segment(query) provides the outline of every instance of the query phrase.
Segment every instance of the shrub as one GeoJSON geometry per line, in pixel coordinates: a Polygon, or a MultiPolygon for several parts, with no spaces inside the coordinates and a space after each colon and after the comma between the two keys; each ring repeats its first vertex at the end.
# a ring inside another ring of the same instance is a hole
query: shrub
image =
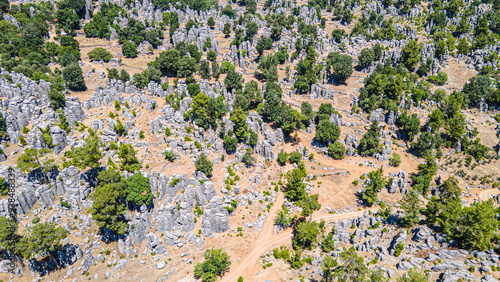
{"type": "Polygon", "coordinates": [[[38,224],[36,223],[40,222],[40,217],[36,216],[36,217],[32,219],[32,223],[34,224],[38,224]]]}

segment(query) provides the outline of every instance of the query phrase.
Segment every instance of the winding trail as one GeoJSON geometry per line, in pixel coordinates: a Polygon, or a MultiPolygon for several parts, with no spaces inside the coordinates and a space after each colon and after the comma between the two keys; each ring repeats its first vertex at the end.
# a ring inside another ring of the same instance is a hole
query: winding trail
{"type": "MultiPolygon", "coordinates": [[[[282,206],[284,199],[284,193],[279,193],[273,206],[270,212],[266,218],[265,222],[257,240],[252,245],[253,248],[239,261],[237,265],[233,264],[229,271],[221,280],[224,282],[236,282],[239,276],[246,278],[253,277],[254,273],[260,269],[261,267],[259,260],[262,254],[274,248],[291,242],[293,234],[292,233],[292,228],[290,228],[277,234],[274,234],[274,219],[277,212],[282,206]]],[[[329,214],[313,215],[313,220],[323,220],[328,221],[355,218],[363,215],[366,210],[377,211],[379,208],[371,208],[358,211],[340,214],[329,214]]]]}

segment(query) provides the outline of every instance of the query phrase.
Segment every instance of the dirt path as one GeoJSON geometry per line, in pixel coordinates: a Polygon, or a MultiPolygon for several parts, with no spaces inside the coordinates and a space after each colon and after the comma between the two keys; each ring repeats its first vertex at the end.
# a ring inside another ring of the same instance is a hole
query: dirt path
{"type": "MultiPolygon", "coordinates": [[[[290,228],[278,234],[274,234],[274,218],[277,211],[281,206],[283,202],[284,193],[280,193],[277,197],[276,201],[264,224],[263,228],[256,242],[253,244],[254,248],[245,256],[240,260],[237,266],[233,265],[228,273],[223,277],[221,281],[226,282],[236,282],[239,276],[246,278],[251,277],[261,268],[259,261],[261,255],[275,247],[277,247],[291,242],[292,236],[292,229],[290,228]]],[[[374,212],[378,210],[378,208],[372,208],[359,211],[341,214],[324,214],[313,216],[313,220],[323,220],[328,221],[348,219],[361,216],[367,210],[374,212]]]]}
{"type": "Polygon", "coordinates": [[[480,192],[478,196],[479,200],[484,201],[486,201],[491,198],[489,197],[492,195],[496,195],[500,194],[500,190],[496,188],[492,189],[488,189],[480,192]]]}

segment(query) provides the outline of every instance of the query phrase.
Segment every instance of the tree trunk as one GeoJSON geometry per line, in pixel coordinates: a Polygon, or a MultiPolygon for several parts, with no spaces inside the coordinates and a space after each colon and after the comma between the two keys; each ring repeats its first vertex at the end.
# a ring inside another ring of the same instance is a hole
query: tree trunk
{"type": "Polygon", "coordinates": [[[49,252],[49,253],[51,257],[54,261],[58,270],[60,270],[60,266],[56,258],[53,253],[54,252],[49,252]]]}

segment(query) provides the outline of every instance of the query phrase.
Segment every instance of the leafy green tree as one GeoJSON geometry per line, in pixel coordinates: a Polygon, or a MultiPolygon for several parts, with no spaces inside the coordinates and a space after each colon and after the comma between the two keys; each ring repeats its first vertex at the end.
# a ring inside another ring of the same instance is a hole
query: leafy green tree
{"type": "Polygon", "coordinates": [[[61,240],[66,238],[69,233],[68,231],[61,227],[56,227],[56,224],[52,223],[38,223],[29,229],[29,234],[20,239],[20,245],[22,250],[23,256],[27,259],[33,257],[31,256],[49,254],[53,260],[56,265],[57,269],[60,269],[60,265],[57,259],[57,251],[61,250],[61,240]]]}
{"type": "Polygon", "coordinates": [[[479,75],[469,78],[468,83],[464,84],[463,88],[463,92],[467,95],[470,101],[471,106],[478,107],[483,100],[487,98],[488,94],[490,91],[491,80],[489,76],[485,75],[479,75]]]}
{"type": "Polygon", "coordinates": [[[49,183],[49,179],[47,175],[48,172],[57,167],[54,163],[54,159],[49,158],[48,154],[52,152],[51,150],[47,149],[42,149],[38,150],[34,148],[27,148],[21,156],[17,160],[17,166],[23,173],[27,173],[34,170],[41,168],[42,173],[44,177],[45,183],[49,183]]]}
{"type": "Polygon", "coordinates": [[[232,138],[233,134],[232,131],[229,131],[229,133],[225,135],[223,139],[223,143],[225,147],[227,152],[233,152],[236,150],[238,142],[238,139],[233,137],[232,138]]]}
{"type": "Polygon", "coordinates": [[[389,160],[389,163],[391,166],[398,167],[401,163],[402,162],[401,157],[399,154],[395,153],[393,153],[393,157],[389,160]]]}
{"type": "Polygon", "coordinates": [[[445,122],[444,119],[444,115],[442,111],[438,109],[436,109],[428,116],[429,118],[427,125],[430,126],[431,130],[432,133],[436,133],[438,132],[440,128],[442,128],[445,122]]]}
{"type": "Polygon", "coordinates": [[[379,150],[380,144],[378,139],[380,135],[380,130],[378,126],[378,121],[374,121],[371,125],[369,130],[365,134],[360,141],[360,143],[358,147],[358,151],[360,155],[365,156],[369,155],[373,155],[379,150]]]}
{"type": "Polygon", "coordinates": [[[397,282],[425,282],[429,281],[428,276],[424,273],[419,272],[414,268],[411,269],[405,274],[397,278],[397,282]]]}
{"type": "Polygon", "coordinates": [[[288,152],[287,154],[284,150],[280,150],[279,154],[278,152],[277,160],[279,164],[283,166],[284,165],[285,165],[288,159],[288,152]]]}
{"type": "Polygon", "coordinates": [[[285,195],[289,201],[299,201],[306,198],[307,194],[305,188],[306,186],[303,180],[306,175],[306,171],[304,163],[300,163],[297,168],[287,172],[285,177],[287,181],[285,188],[285,195]]]}
{"type": "Polygon", "coordinates": [[[298,203],[298,207],[299,205],[302,209],[301,216],[306,217],[312,215],[313,212],[320,209],[321,205],[318,200],[318,194],[315,194],[310,196],[308,195],[303,199],[301,199],[298,203]]]}
{"type": "Polygon", "coordinates": [[[380,168],[376,170],[369,172],[368,177],[370,181],[369,182],[366,186],[361,196],[364,201],[368,206],[372,206],[376,202],[378,198],[378,194],[386,185],[386,179],[383,175],[383,170],[384,169],[380,168]]]}
{"type": "Polygon", "coordinates": [[[109,80],[114,79],[118,80],[120,79],[118,71],[116,68],[114,68],[108,69],[110,68],[107,69],[108,72],[107,76],[109,80]]]}
{"type": "Polygon", "coordinates": [[[204,79],[210,79],[211,75],[210,74],[210,66],[208,61],[204,60],[203,59],[200,63],[199,70],[200,76],[204,79]]]}
{"type": "Polygon", "coordinates": [[[324,274],[323,280],[327,281],[366,281],[366,277],[369,273],[369,270],[365,264],[363,258],[358,256],[353,246],[349,249],[346,249],[338,255],[343,263],[341,266],[338,262],[323,264],[322,266],[324,274]]]}
{"type": "Polygon", "coordinates": [[[466,123],[464,115],[461,113],[457,113],[452,117],[446,120],[446,124],[445,128],[447,134],[454,144],[455,144],[463,137],[466,132],[466,123]]]}
{"type": "Polygon", "coordinates": [[[224,275],[231,263],[230,257],[224,252],[222,248],[216,249],[212,248],[212,249],[206,251],[204,256],[206,261],[199,263],[197,263],[195,267],[194,272],[197,278],[201,278],[203,282],[211,282],[224,275]]]}
{"type": "Polygon", "coordinates": [[[4,196],[8,194],[9,189],[9,185],[8,184],[5,180],[5,178],[1,177],[0,178],[0,195],[4,196]]]}
{"type": "Polygon", "coordinates": [[[50,92],[49,90],[48,97],[50,102],[50,106],[55,110],[66,107],[65,106],[65,97],[63,93],[54,87],[51,87],[50,92]]]}
{"type": "Polygon", "coordinates": [[[289,159],[290,163],[294,163],[298,164],[301,160],[302,158],[302,154],[300,152],[296,151],[293,152],[289,154],[289,159]]]}
{"type": "Polygon", "coordinates": [[[212,176],[213,168],[213,163],[209,160],[208,160],[206,155],[203,153],[199,155],[199,156],[195,162],[195,166],[197,171],[200,171],[204,173],[207,177],[211,177],[212,176]]]}
{"type": "Polygon", "coordinates": [[[125,41],[122,45],[122,52],[125,57],[130,58],[134,58],[138,55],[137,46],[134,42],[130,41],[125,41]]]}
{"type": "Polygon", "coordinates": [[[321,245],[322,251],[328,253],[334,250],[335,250],[335,248],[334,244],[335,240],[333,238],[333,232],[330,232],[323,241],[321,245]]]}
{"type": "Polygon", "coordinates": [[[90,60],[94,60],[97,61],[102,60],[105,62],[109,62],[110,59],[113,58],[112,54],[105,49],[101,47],[97,47],[92,50],[87,54],[90,60]]]}
{"type": "Polygon", "coordinates": [[[343,144],[338,141],[334,141],[336,142],[330,144],[328,148],[328,155],[333,158],[337,160],[343,159],[345,155],[346,149],[346,148],[343,144]]]}
{"type": "Polygon", "coordinates": [[[420,220],[419,216],[420,212],[420,200],[418,196],[417,192],[412,189],[406,193],[403,197],[401,203],[401,207],[405,213],[405,215],[400,221],[401,226],[406,227],[412,227],[418,224],[420,220]]]}
{"type": "Polygon", "coordinates": [[[223,31],[223,35],[224,33],[225,37],[229,37],[229,36],[231,32],[231,24],[229,23],[225,23],[224,26],[223,31]]]}
{"type": "Polygon", "coordinates": [[[301,110],[302,122],[306,125],[308,125],[313,119],[315,114],[310,103],[306,101],[301,103],[301,110]]]}
{"type": "Polygon", "coordinates": [[[161,84],[161,77],[162,73],[161,72],[158,68],[152,66],[148,68],[147,73],[147,79],[144,80],[148,82],[146,83],[149,83],[149,81],[153,81],[159,84],[161,84]]]}
{"type": "Polygon", "coordinates": [[[345,35],[346,37],[346,33],[345,30],[341,29],[336,29],[332,31],[332,39],[334,39],[336,43],[341,43],[345,35]]]}
{"type": "Polygon", "coordinates": [[[418,174],[412,176],[413,182],[413,188],[423,194],[427,193],[433,176],[437,173],[438,166],[436,160],[435,156],[431,154],[425,154],[424,158],[426,162],[418,165],[418,174]]]}
{"type": "Polygon", "coordinates": [[[125,170],[132,173],[139,170],[141,166],[141,164],[137,158],[136,156],[136,152],[132,145],[124,143],[121,143],[119,147],[118,155],[121,161],[120,167],[124,170],[125,170]]]}
{"type": "Polygon", "coordinates": [[[322,103],[320,106],[316,115],[316,123],[318,124],[323,120],[329,120],[330,117],[333,112],[334,114],[334,110],[333,107],[331,103],[322,103]]]}
{"type": "Polygon", "coordinates": [[[262,56],[264,51],[272,48],[272,40],[271,38],[267,38],[263,36],[261,36],[258,41],[256,47],[257,53],[258,51],[259,56],[262,56]]]}
{"type": "Polygon", "coordinates": [[[306,247],[311,248],[314,244],[318,242],[317,238],[320,233],[319,225],[315,222],[302,221],[296,226],[295,233],[293,241],[293,245],[295,249],[303,248],[306,247]]]}
{"type": "Polygon", "coordinates": [[[126,180],[127,184],[126,195],[126,201],[135,205],[136,206],[140,206],[144,203],[147,207],[151,204],[153,197],[150,186],[149,179],[145,177],[139,172],[133,175],[126,180]]]}
{"type": "Polygon", "coordinates": [[[177,64],[178,62],[181,58],[180,53],[177,49],[173,48],[170,48],[165,51],[160,52],[159,57],[158,55],[157,61],[160,67],[160,70],[167,75],[176,77],[177,75],[178,66],[177,64]]]}
{"type": "Polygon", "coordinates": [[[124,83],[130,80],[130,76],[126,70],[124,69],[122,69],[120,73],[120,80],[124,83]]]}
{"type": "Polygon", "coordinates": [[[33,22],[29,22],[24,25],[21,29],[22,40],[23,44],[27,49],[35,51],[40,49],[43,46],[44,40],[42,33],[41,26],[39,26],[34,20],[33,22]]]}
{"type": "Polygon", "coordinates": [[[188,77],[192,75],[197,69],[196,61],[195,59],[188,56],[184,56],[178,63],[177,77],[181,78],[182,77],[188,77]]]}
{"type": "Polygon", "coordinates": [[[213,17],[209,17],[209,18],[207,22],[208,26],[212,28],[215,26],[215,21],[213,17]]]}
{"type": "Polygon", "coordinates": [[[22,259],[20,256],[20,252],[19,243],[21,236],[17,233],[18,229],[18,225],[14,219],[10,219],[3,216],[0,219],[0,250],[3,252],[7,252],[8,256],[12,256],[16,258],[16,260],[24,266],[22,259]]]}
{"type": "Polygon", "coordinates": [[[72,159],[70,164],[81,169],[90,168],[98,168],[100,165],[100,161],[102,157],[101,147],[101,143],[98,138],[96,134],[92,132],[85,140],[85,145],[82,147],[74,147],[70,150],[65,152],[65,157],[72,159]]]}
{"type": "Polygon", "coordinates": [[[98,176],[99,184],[91,195],[91,199],[93,200],[91,211],[93,220],[95,220],[100,228],[107,229],[118,234],[124,234],[127,228],[127,224],[124,216],[126,209],[124,202],[128,185],[126,180],[122,177],[118,171],[112,170],[102,170],[98,176]]]}
{"type": "Polygon", "coordinates": [[[281,128],[286,138],[297,126],[297,121],[299,114],[296,110],[292,109],[292,107],[284,102],[282,100],[280,107],[281,111],[281,115],[278,115],[276,119],[276,123],[277,127],[281,128]]]}
{"type": "Polygon", "coordinates": [[[413,70],[418,63],[420,59],[421,56],[419,47],[417,41],[413,40],[411,40],[405,46],[402,51],[401,57],[402,61],[402,62],[406,67],[409,70],[413,70]]]}
{"type": "Polygon", "coordinates": [[[342,54],[343,55],[339,55],[333,60],[332,61],[332,69],[335,74],[335,79],[340,83],[346,84],[346,80],[350,78],[353,72],[353,60],[351,56],[342,54]]]}
{"type": "Polygon", "coordinates": [[[246,40],[253,40],[254,35],[256,35],[258,31],[258,26],[255,22],[251,21],[246,24],[246,40]]]}
{"type": "Polygon", "coordinates": [[[416,135],[417,135],[420,130],[420,122],[418,117],[417,114],[412,114],[412,116],[407,116],[406,112],[404,113],[398,117],[397,122],[398,125],[401,126],[406,134],[407,140],[412,141],[416,135]]]}
{"type": "Polygon", "coordinates": [[[224,83],[226,87],[227,91],[231,92],[233,88],[237,90],[242,88],[241,75],[237,74],[234,69],[230,68],[227,73],[227,75],[224,80],[224,83]]]}
{"type": "Polygon", "coordinates": [[[212,60],[212,77],[217,81],[219,79],[220,75],[220,69],[218,63],[214,60],[216,59],[212,60]]]}
{"type": "Polygon", "coordinates": [[[78,64],[76,62],[65,67],[62,72],[64,80],[66,81],[67,85],[70,90],[78,91],[83,90],[86,88],[85,82],[83,76],[82,70],[78,64]]]}
{"type": "Polygon", "coordinates": [[[315,135],[315,139],[324,144],[328,144],[330,141],[335,142],[338,138],[340,135],[340,128],[336,125],[326,119],[322,120],[321,120],[317,127],[315,135]]]}
{"type": "Polygon", "coordinates": [[[235,123],[234,129],[234,133],[237,138],[240,142],[244,140],[248,135],[247,129],[247,125],[246,120],[247,116],[243,110],[240,107],[236,109],[231,113],[230,120],[235,123]]]}
{"type": "Polygon", "coordinates": [[[412,143],[412,149],[416,150],[421,156],[423,156],[427,154],[432,153],[432,150],[439,147],[440,142],[439,137],[431,133],[426,131],[427,132],[423,132],[418,138],[417,141],[412,143]]]}

